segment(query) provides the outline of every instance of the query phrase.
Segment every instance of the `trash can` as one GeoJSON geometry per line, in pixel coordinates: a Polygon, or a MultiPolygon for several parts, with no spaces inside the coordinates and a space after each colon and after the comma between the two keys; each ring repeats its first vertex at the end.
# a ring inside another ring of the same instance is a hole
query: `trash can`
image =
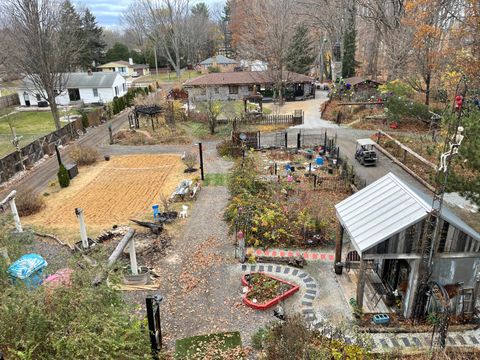
{"type": "Polygon", "coordinates": [[[335,270],[335,274],[340,275],[342,274],[343,270],[343,264],[340,262],[339,262],[335,264],[334,269],[335,270]]]}

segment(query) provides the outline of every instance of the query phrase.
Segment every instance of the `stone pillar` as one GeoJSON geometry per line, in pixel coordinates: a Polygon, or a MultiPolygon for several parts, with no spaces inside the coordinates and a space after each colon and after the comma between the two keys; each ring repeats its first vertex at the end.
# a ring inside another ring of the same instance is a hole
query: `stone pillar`
{"type": "Polygon", "coordinates": [[[341,262],[341,258],[343,242],[344,229],[340,222],[338,221],[337,220],[336,238],[335,257],[334,264],[341,262]]]}
{"type": "Polygon", "coordinates": [[[365,270],[366,265],[366,261],[362,259],[360,261],[360,265],[358,278],[356,296],[356,301],[360,309],[364,308],[363,307],[364,290],[365,286],[365,274],[366,268],[365,270]]]}

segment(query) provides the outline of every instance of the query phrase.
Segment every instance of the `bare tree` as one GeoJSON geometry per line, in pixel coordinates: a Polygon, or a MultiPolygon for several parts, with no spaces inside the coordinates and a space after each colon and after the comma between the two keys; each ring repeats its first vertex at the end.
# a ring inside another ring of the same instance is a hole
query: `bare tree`
{"type": "Polygon", "coordinates": [[[81,48],[78,37],[73,36],[67,39],[70,33],[60,31],[62,12],[62,3],[55,0],[4,0],[1,5],[5,35],[5,40],[9,45],[9,51],[7,55],[7,63],[13,66],[27,77],[28,90],[44,99],[49,103],[57,130],[61,127],[56,101],[56,97],[65,90],[66,83],[68,79],[68,69],[76,63],[79,52],[81,48]]]}
{"type": "Polygon", "coordinates": [[[137,33],[142,32],[147,35],[150,41],[154,44],[155,48],[159,48],[169,63],[175,70],[177,77],[180,77],[181,64],[182,56],[181,52],[187,25],[187,19],[189,14],[190,6],[189,0],[138,0],[131,5],[129,9],[136,12],[136,15],[125,16],[124,20],[130,29],[134,29],[137,33]]]}
{"type": "Polygon", "coordinates": [[[247,20],[241,22],[241,28],[238,34],[239,38],[238,49],[240,53],[247,59],[254,60],[260,60],[268,63],[268,70],[272,79],[274,81],[280,104],[283,104],[283,84],[288,81],[288,74],[285,70],[289,50],[294,32],[295,25],[299,23],[294,15],[296,8],[296,2],[292,0],[255,0],[249,1],[243,0],[243,5],[239,0],[236,5],[236,10],[241,8],[244,16],[247,20]]]}

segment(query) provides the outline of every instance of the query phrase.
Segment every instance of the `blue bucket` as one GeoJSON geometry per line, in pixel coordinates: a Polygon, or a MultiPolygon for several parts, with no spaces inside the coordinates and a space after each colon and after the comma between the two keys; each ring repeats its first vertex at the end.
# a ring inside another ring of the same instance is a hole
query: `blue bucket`
{"type": "Polygon", "coordinates": [[[324,159],[321,157],[317,157],[316,160],[316,164],[320,166],[324,164],[324,159]]]}

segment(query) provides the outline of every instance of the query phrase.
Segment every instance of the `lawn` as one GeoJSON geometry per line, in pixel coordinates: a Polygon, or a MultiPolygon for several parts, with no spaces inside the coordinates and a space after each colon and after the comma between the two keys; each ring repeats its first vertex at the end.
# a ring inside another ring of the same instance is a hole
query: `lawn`
{"type": "Polygon", "coordinates": [[[227,180],[228,174],[218,173],[210,173],[205,175],[205,179],[203,183],[204,186],[225,186],[227,180]]]}
{"type": "Polygon", "coordinates": [[[175,358],[185,360],[199,360],[207,358],[210,359],[246,359],[242,350],[242,344],[239,332],[227,332],[221,333],[195,336],[179,340],[176,341],[176,349],[175,358]]]}
{"type": "Polygon", "coordinates": [[[55,127],[52,115],[49,111],[41,112],[20,112],[4,117],[0,119],[0,158],[15,150],[11,142],[12,136],[12,132],[10,128],[10,124],[14,127],[18,136],[22,136],[20,142],[20,146],[22,147],[30,143],[36,139],[55,130],[55,127]]]}

